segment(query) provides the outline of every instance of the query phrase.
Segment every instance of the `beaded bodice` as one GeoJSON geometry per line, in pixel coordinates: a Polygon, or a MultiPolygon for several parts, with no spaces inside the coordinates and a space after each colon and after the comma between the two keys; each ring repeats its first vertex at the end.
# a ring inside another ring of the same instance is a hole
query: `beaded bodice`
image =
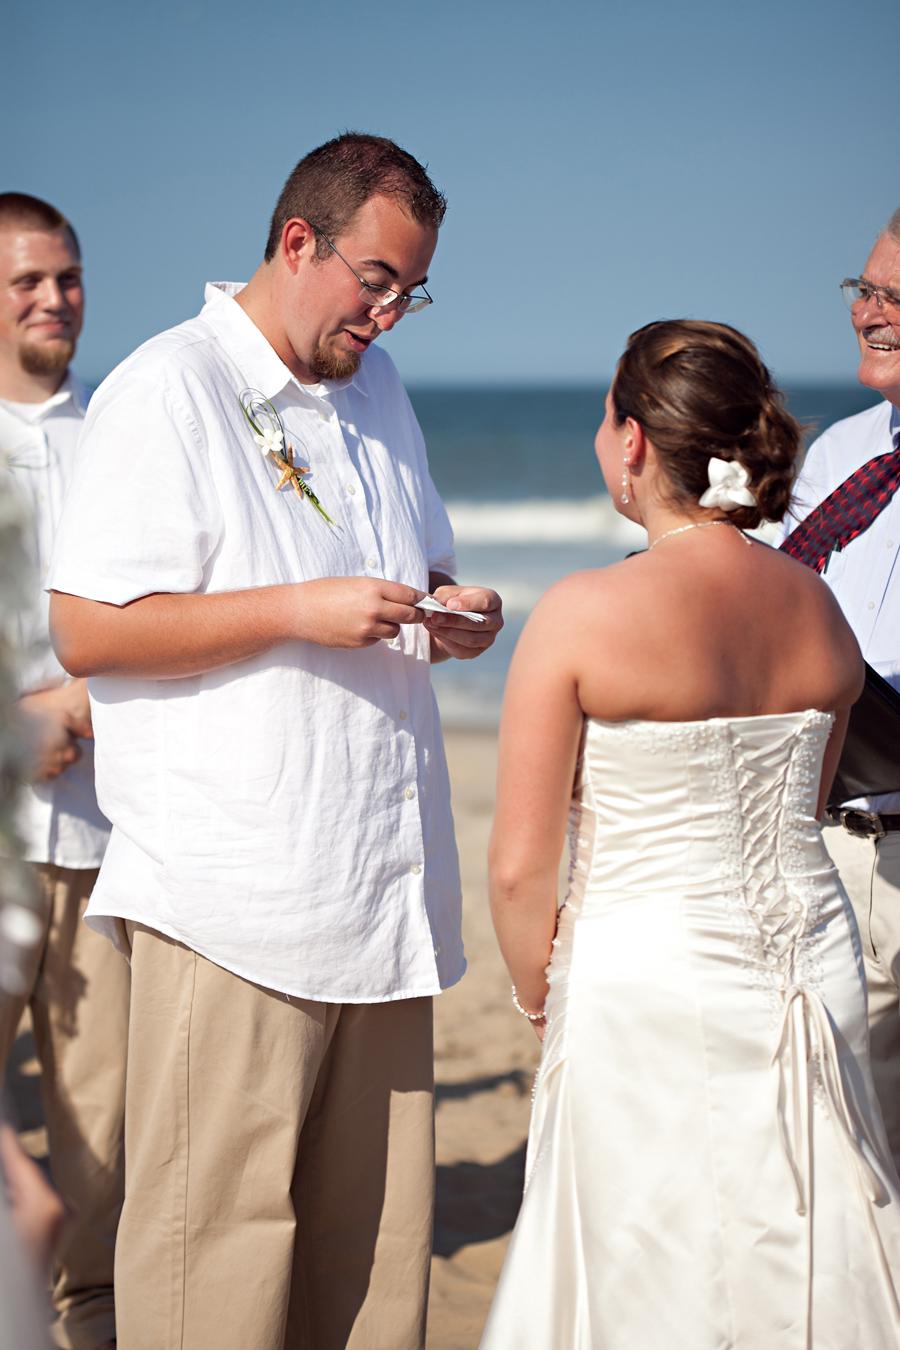
{"type": "Polygon", "coordinates": [[[814,979],[812,944],[801,941],[815,927],[812,880],[831,870],[815,814],[822,758],[833,719],[831,713],[809,712],[679,723],[587,721],[570,823],[570,907],[579,912],[657,890],[698,899],[707,894],[727,910],[740,933],[746,956],[770,985],[783,988],[799,979],[814,979]]]}

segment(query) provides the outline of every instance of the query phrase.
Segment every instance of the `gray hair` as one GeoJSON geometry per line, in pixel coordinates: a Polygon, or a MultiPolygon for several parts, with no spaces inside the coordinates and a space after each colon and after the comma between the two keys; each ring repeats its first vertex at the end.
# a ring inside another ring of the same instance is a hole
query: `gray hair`
{"type": "Polygon", "coordinates": [[[884,232],[890,235],[896,240],[900,240],[900,207],[892,215],[887,224],[884,232]]]}

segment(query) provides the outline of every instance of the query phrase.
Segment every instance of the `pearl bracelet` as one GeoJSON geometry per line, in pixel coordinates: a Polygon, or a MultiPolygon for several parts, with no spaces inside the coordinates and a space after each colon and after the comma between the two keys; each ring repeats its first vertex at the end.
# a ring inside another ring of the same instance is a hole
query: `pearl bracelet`
{"type": "Polygon", "coordinates": [[[546,1015],[544,1011],[536,1012],[530,1012],[523,1007],[519,1001],[516,988],[513,984],[512,989],[512,1001],[515,1008],[519,1013],[527,1018],[530,1022],[535,1023],[540,1022],[545,1020],[546,1015]]]}

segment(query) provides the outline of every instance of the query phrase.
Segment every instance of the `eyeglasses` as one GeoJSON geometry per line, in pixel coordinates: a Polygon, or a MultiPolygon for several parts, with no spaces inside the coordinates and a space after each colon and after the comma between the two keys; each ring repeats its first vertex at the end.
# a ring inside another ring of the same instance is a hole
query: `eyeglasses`
{"type": "Polygon", "coordinates": [[[406,293],[375,285],[364,280],[343,256],[330,239],[326,236],[313,224],[309,222],[317,237],[322,239],[355,276],[361,287],[359,298],[367,308],[383,309],[396,305],[402,315],[419,311],[434,302],[423,285],[421,292],[406,293]]]}
{"type": "Polygon", "coordinates": [[[864,278],[848,278],[841,282],[841,290],[848,308],[852,308],[856,303],[863,301],[867,302],[874,298],[879,308],[883,311],[889,308],[900,310],[900,294],[890,288],[873,284],[864,278]]]}

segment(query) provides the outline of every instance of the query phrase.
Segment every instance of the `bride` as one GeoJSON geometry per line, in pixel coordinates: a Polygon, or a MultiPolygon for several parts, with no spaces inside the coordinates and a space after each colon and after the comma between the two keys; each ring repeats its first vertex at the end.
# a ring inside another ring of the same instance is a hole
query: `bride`
{"type": "Polygon", "coordinates": [[[800,435],[750,340],[723,324],[672,320],[633,333],[617,370],[596,441],[597,456],[616,509],[648,531],[648,550],[608,569],[572,575],[554,587],[535,609],[515,653],[503,711],[497,813],[491,849],[492,906],[499,942],[514,984],[513,1001],[544,1040],[530,1129],[524,1201],[482,1343],[482,1350],[876,1350],[900,1345],[900,1308],[892,1270],[900,1270],[900,1197],[869,1075],[864,985],[858,937],[841,883],[822,845],[818,821],[863,673],[858,648],[829,591],[812,571],[741,532],[786,512],[800,435]],[[567,897],[558,915],[554,890],[568,813],[571,863],[567,897]]]}

